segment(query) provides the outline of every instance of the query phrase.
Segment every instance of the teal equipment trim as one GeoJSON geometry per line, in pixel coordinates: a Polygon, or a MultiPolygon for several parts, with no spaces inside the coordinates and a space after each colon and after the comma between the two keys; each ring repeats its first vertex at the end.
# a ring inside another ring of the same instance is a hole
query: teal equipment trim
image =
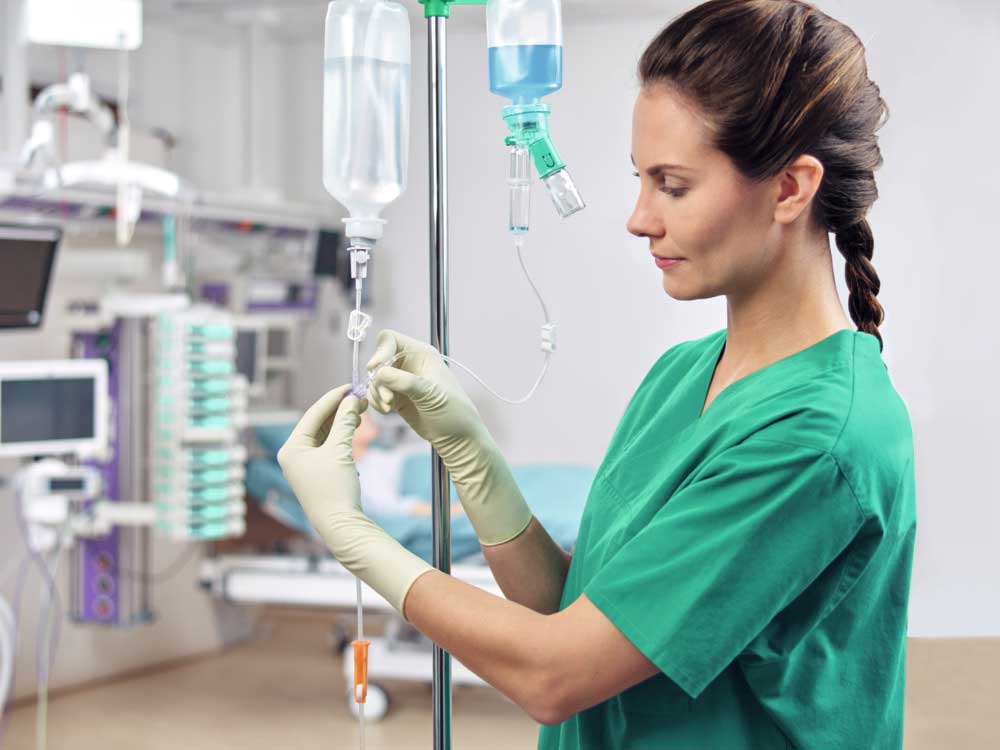
{"type": "Polygon", "coordinates": [[[540,178],[544,179],[566,167],[557,150],[549,133],[548,120],[551,110],[550,105],[540,104],[515,105],[504,108],[503,117],[512,133],[505,142],[508,146],[515,145],[527,147],[531,154],[540,178]]]}
{"type": "Polygon", "coordinates": [[[440,17],[450,18],[450,7],[453,5],[486,5],[489,0],[418,0],[425,8],[424,12],[425,18],[440,17]]]}

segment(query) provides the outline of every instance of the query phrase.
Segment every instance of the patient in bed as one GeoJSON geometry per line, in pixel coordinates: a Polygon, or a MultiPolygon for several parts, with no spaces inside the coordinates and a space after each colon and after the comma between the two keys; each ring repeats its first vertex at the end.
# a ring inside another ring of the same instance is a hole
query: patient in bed
{"type": "MultiPolygon", "coordinates": [[[[367,513],[383,515],[431,516],[432,506],[422,498],[399,495],[398,490],[403,466],[408,456],[415,452],[427,452],[427,446],[419,446],[410,451],[397,450],[387,451],[371,445],[379,437],[379,427],[368,411],[361,415],[361,422],[354,435],[353,452],[360,478],[363,510],[367,513]]],[[[454,503],[451,510],[453,516],[463,515],[464,511],[460,503],[454,503]]]]}

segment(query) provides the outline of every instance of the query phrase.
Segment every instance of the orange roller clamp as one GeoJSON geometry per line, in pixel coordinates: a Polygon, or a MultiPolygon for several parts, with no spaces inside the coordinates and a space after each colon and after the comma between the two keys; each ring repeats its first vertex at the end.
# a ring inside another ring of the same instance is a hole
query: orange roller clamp
{"type": "Polygon", "coordinates": [[[366,703],[368,682],[368,656],[370,641],[354,641],[352,644],[354,652],[354,698],[357,703],[361,704],[366,703]]]}

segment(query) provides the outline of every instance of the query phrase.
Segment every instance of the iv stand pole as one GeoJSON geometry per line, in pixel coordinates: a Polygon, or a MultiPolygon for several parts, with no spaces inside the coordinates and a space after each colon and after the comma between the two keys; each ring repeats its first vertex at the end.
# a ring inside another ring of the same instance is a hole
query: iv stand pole
{"type": "MultiPolygon", "coordinates": [[[[431,344],[445,355],[449,355],[448,210],[447,138],[447,23],[451,5],[486,5],[488,0],[418,0],[424,7],[428,28],[429,161],[430,189],[430,268],[431,344]]],[[[432,493],[433,563],[438,570],[451,575],[450,511],[451,507],[449,475],[439,455],[432,451],[432,493]]],[[[433,680],[434,750],[451,750],[452,700],[451,656],[436,644],[433,648],[433,680]]]]}
{"type": "MultiPolygon", "coordinates": [[[[431,344],[445,355],[449,355],[448,280],[448,208],[446,95],[447,79],[447,15],[437,15],[428,18],[428,49],[430,214],[431,344]]],[[[433,563],[436,568],[447,574],[451,573],[450,505],[450,489],[448,473],[439,455],[433,451],[432,468],[432,487],[433,563]]],[[[433,648],[433,682],[434,750],[451,750],[452,691],[451,686],[451,655],[435,644],[433,648]]]]}

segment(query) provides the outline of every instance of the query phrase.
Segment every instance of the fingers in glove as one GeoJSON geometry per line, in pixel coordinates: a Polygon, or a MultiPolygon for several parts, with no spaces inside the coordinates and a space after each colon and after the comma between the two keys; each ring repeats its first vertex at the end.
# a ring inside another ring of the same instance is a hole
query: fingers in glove
{"type": "Polygon", "coordinates": [[[308,409],[293,430],[285,446],[316,447],[323,443],[328,434],[332,420],[351,388],[349,384],[330,391],[323,396],[308,409]]]}
{"type": "Polygon", "coordinates": [[[376,342],[376,350],[366,366],[370,372],[380,365],[391,360],[403,346],[397,342],[398,334],[394,331],[386,329],[379,332],[376,342]]]}
{"type": "Polygon", "coordinates": [[[383,398],[383,393],[385,389],[378,389],[373,382],[369,384],[367,392],[367,399],[375,410],[382,414],[389,414],[392,410],[392,406],[386,403],[383,398]]]}
{"type": "Polygon", "coordinates": [[[376,367],[390,362],[394,365],[401,368],[411,370],[419,365],[423,358],[428,355],[437,356],[437,350],[429,344],[388,329],[380,332],[376,344],[376,351],[367,364],[367,369],[372,372],[376,367]]]}
{"type": "Polygon", "coordinates": [[[368,407],[368,399],[362,400],[353,395],[348,395],[340,404],[333,421],[328,438],[323,445],[324,449],[332,451],[335,460],[343,462],[354,462],[352,446],[354,435],[360,423],[361,415],[368,407]]]}
{"type": "Polygon", "coordinates": [[[428,397],[432,389],[432,383],[425,378],[393,367],[386,367],[379,370],[372,382],[373,389],[379,396],[381,402],[385,404],[387,400],[383,393],[387,391],[389,396],[397,394],[405,396],[417,404],[428,397]]]}

